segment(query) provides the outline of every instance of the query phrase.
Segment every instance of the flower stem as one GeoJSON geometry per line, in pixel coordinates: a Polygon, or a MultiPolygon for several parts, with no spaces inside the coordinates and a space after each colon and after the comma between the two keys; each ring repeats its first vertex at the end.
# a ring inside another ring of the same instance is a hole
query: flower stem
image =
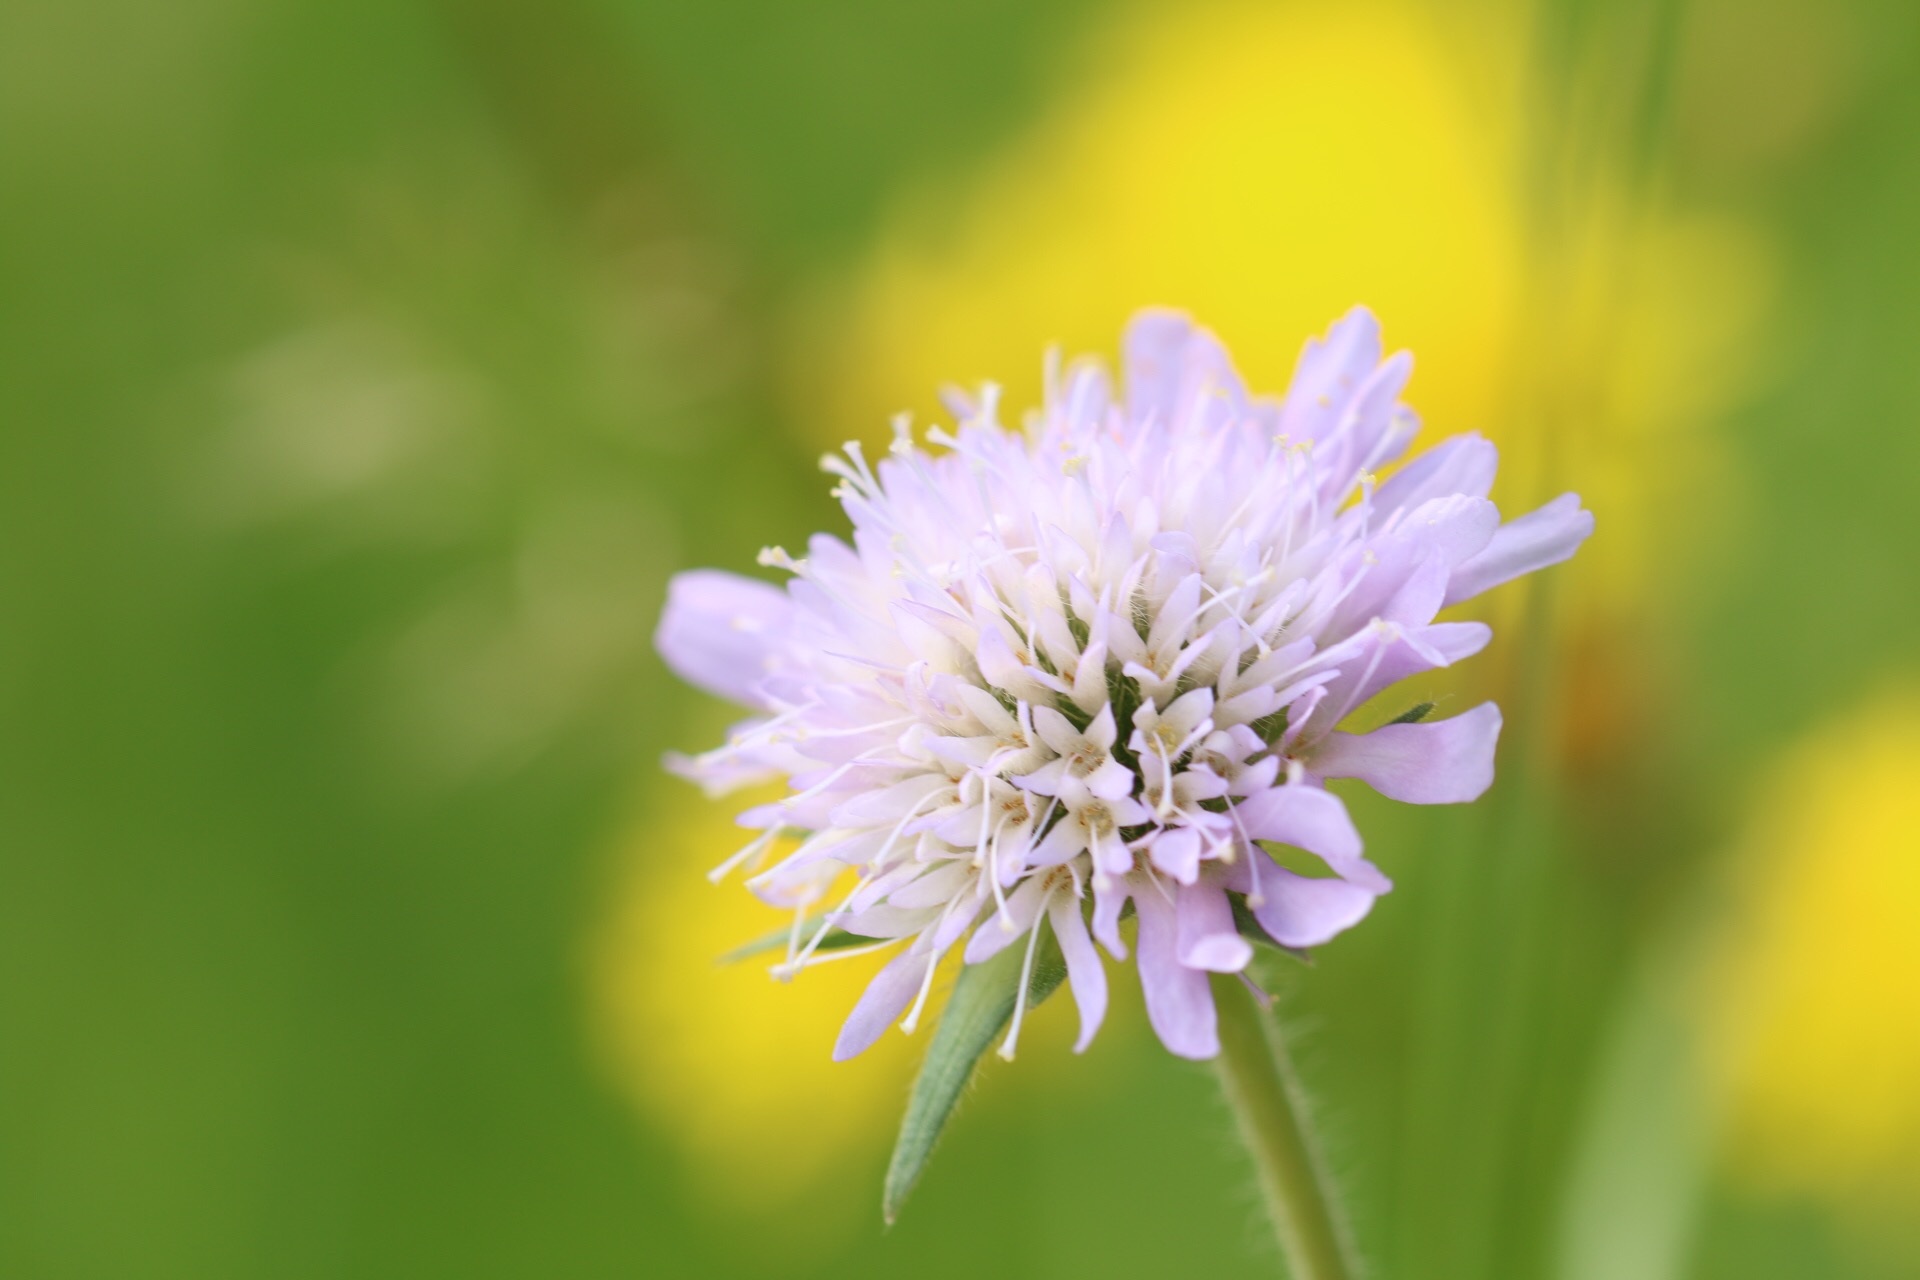
{"type": "Polygon", "coordinates": [[[1220,1052],[1215,1061],[1222,1089],[1234,1112],[1241,1137],[1255,1162],[1262,1193],[1292,1280],[1355,1280],[1359,1273],[1349,1231],[1339,1215],[1327,1172],[1310,1128],[1303,1095],[1289,1059],[1278,1023],[1253,991],[1235,975],[1215,975],[1214,993],[1218,1010],[1220,1052]]]}

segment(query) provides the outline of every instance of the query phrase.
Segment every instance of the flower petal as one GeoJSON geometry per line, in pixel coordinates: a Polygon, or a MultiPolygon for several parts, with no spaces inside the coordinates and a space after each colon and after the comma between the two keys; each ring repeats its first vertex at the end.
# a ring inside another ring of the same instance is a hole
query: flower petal
{"type": "Polygon", "coordinates": [[[1319,698],[1297,702],[1289,717],[1289,726],[1282,749],[1307,753],[1336,726],[1336,719],[1361,706],[1388,687],[1412,675],[1449,665],[1482,649],[1491,640],[1491,629],[1477,621],[1396,628],[1373,639],[1373,649],[1365,656],[1348,660],[1326,683],[1319,698]]]}
{"type": "Polygon", "coordinates": [[[1315,854],[1346,879],[1382,894],[1392,889],[1391,881],[1362,855],[1363,843],[1341,799],[1319,787],[1307,784],[1287,784],[1252,796],[1234,809],[1249,836],[1290,845],[1315,854]]]}
{"type": "Polygon", "coordinates": [[[1320,777],[1357,777],[1391,799],[1420,804],[1463,803],[1477,799],[1493,782],[1495,748],[1503,719],[1497,706],[1490,702],[1447,720],[1382,726],[1362,735],[1334,732],[1318,747],[1310,766],[1320,777]]]}
{"type": "Polygon", "coordinates": [[[1080,1033],[1073,1050],[1082,1053],[1090,1043],[1103,1020],[1108,998],[1104,968],[1082,918],[1079,900],[1066,893],[1054,898],[1049,908],[1049,917],[1067,967],[1069,981],[1080,1019],[1080,1033]]]}
{"type": "Polygon", "coordinates": [[[787,626],[793,607],[788,594],[769,584],[718,570],[695,570],[678,574],[669,582],[667,603],[654,638],[657,650],[674,673],[702,689],[746,706],[763,707],[754,687],[767,675],[770,651],[787,626]]]}
{"type": "Polygon", "coordinates": [[[1084,738],[1064,715],[1053,707],[1042,705],[1033,708],[1032,716],[1035,732],[1048,747],[1063,755],[1082,749],[1084,738]]]}
{"type": "Polygon", "coordinates": [[[1100,799],[1111,801],[1119,801],[1129,796],[1137,781],[1135,773],[1117,760],[1108,758],[1103,764],[1084,780],[1082,785],[1089,794],[1100,799]]]}
{"type": "Polygon", "coordinates": [[[1178,959],[1176,910],[1154,886],[1146,886],[1134,894],[1138,918],[1138,965],[1149,1021],[1167,1049],[1179,1056],[1195,1059],[1212,1058],[1218,1051],[1216,1013],[1206,972],[1184,966],[1178,959]]]}
{"type": "Polygon", "coordinates": [[[1239,972],[1251,961],[1252,945],[1238,933],[1225,888],[1215,881],[1181,886],[1176,893],[1177,938],[1179,961],[1190,968],[1219,972],[1239,972]]]}
{"type": "Polygon", "coordinates": [[[1034,925],[1044,904],[1043,876],[1030,877],[1008,897],[1005,910],[990,912],[974,931],[964,954],[965,963],[972,964],[983,962],[1026,934],[1034,925]]]}
{"type": "Polygon", "coordinates": [[[920,773],[876,790],[860,792],[833,810],[831,820],[835,826],[853,828],[895,824],[911,813],[928,811],[928,802],[936,793],[956,790],[951,780],[940,774],[920,773]]]}
{"type": "Polygon", "coordinates": [[[1124,905],[1132,895],[1132,887],[1124,880],[1107,878],[1103,884],[1102,877],[1096,876],[1094,886],[1094,906],[1092,914],[1092,933],[1116,961],[1126,961],[1129,951],[1119,932],[1119,918],[1124,905]]]}
{"type": "MultiPolygon", "coordinates": [[[[1110,748],[1117,737],[1117,727],[1111,704],[1103,701],[1100,710],[1088,727],[1084,736],[1085,741],[1103,750],[1110,748]]],[[[1104,668],[1102,668],[1102,686],[1104,690],[1104,668]]]]}
{"type": "Polygon", "coordinates": [[[1349,705],[1359,707],[1390,686],[1413,675],[1436,668],[1431,658],[1438,655],[1446,666],[1480,652],[1492,639],[1492,630],[1480,622],[1445,622],[1407,630],[1400,640],[1390,645],[1369,674],[1366,663],[1350,663],[1351,671],[1327,683],[1328,697],[1334,707],[1349,705]]]}
{"type": "Polygon", "coordinates": [[[833,1051],[833,1061],[845,1061],[865,1051],[903,1014],[918,992],[925,979],[930,956],[916,950],[908,950],[896,956],[876,974],[865,990],[844,1024],[833,1051]]]}
{"type": "Polygon", "coordinates": [[[1323,944],[1364,918],[1378,894],[1341,878],[1307,878],[1280,867],[1263,867],[1259,879],[1261,898],[1257,904],[1249,897],[1249,905],[1259,923],[1277,942],[1290,947],[1309,947],[1323,944]]]}
{"type": "Polygon", "coordinates": [[[1149,856],[1155,867],[1184,885],[1191,884],[1198,878],[1202,844],[1199,832],[1184,826],[1165,830],[1154,837],[1149,848],[1149,856]]]}
{"type": "MultiPolygon", "coordinates": [[[[946,905],[960,888],[969,884],[974,871],[964,858],[956,858],[925,871],[887,895],[890,905],[907,910],[925,909],[946,905]]],[[[911,872],[920,871],[921,864],[909,863],[900,870],[911,872]]]]}
{"type": "MultiPolygon", "coordinates": [[[[1453,494],[1426,502],[1405,513],[1392,532],[1363,548],[1350,549],[1360,581],[1354,589],[1329,610],[1322,623],[1327,635],[1350,635],[1386,611],[1396,595],[1424,565],[1437,565],[1453,579],[1460,567],[1475,560],[1490,547],[1499,530],[1499,512],[1493,503],[1483,498],[1453,494]]],[[[1409,617],[1404,619],[1417,625],[1431,619],[1409,617]]]]}
{"type": "Polygon", "coordinates": [[[1355,390],[1359,388],[1380,362],[1382,347],[1378,322],[1368,309],[1357,306],[1332,326],[1324,339],[1309,339],[1302,350],[1281,410],[1278,430],[1295,441],[1317,440],[1328,435],[1343,414],[1355,390]]]}
{"type": "Polygon", "coordinates": [[[1484,497],[1490,492],[1499,461],[1496,446],[1475,432],[1447,438],[1405,464],[1380,487],[1374,498],[1375,518],[1384,520],[1397,510],[1414,508],[1429,500],[1454,494],[1484,497]]]}
{"type": "Polygon", "coordinates": [[[1570,558],[1595,528],[1592,513],[1581,508],[1578,494],[1564,494],[1536,510],[1502,525],[1483,550],[1457,567],[1451,577],[1446,601],[1449,605],[1463,601],[1510,580],[1570,558]]]}
{"type": "Polygon", "coordinates": [[[1196,327],[1184,314],[1169,310],[1151,309],[1138,312],[1128,325],[1123,342],[1125,367],[1124,385],[1128,417],[1133,421],[1154,420],[1164,425],[1178,421],[1181,414],[1210,390],[1221,390],[1237,405],[1245,400],[1245,390],[1224,348],[1210,333],[1196,327]]]}
{"type": "Polygon", "coordinates": [[[1088,847],[1088,833],[1084,827],[1069,817],[1055,823],[1041,840],[1027,855],[1026,866],[1031,869],[1055,866],[1065,863],[1088,847]]]}
{"type": "Polygon", "coordinates": [[[1270,840],[1304,849],[1327,860],[1359,858],[1363,848],[1359,834],[1340,799],[1319,787],[1289,783],[1243,800],[1234,811],[1248,834],[1256,839],[1270,840]]]}

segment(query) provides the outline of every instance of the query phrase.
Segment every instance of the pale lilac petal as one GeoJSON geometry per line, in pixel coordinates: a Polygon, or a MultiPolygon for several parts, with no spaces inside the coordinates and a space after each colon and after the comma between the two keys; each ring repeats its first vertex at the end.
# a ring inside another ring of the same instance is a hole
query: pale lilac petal
{"type": "Polygon", "coordinates": [[[984,733],[996,735],[1012,733],[1017,727],[1016,721],[995,696],[983,689],[970,684],[962,684],[955,690],[968,711],[980,724],[984,733]]]}
{"type": "Polygon", "coordinates": [[[1456,569],[1485,553],[1499,535],[1499,511],[1489,500],[1478,496],[1455,494],[1432,499],[1409,511],[1396,528],[1388,545],[1396,549],[1405,548],[1416,564],[1423,559],[1434,558],[1456,569]]]}
{"type": "MultiPolygon", "coordinates": [[[[746,787],[778,780],[781,773],[781,765],[789,753],[740,751],[722,759],[706,757],[688,757],[675,751],[666,754],[662,762],[667,771],[698,784],[710,798],[717,798],[746,787]]],[[[736,732],[747,732],[760,726],[760,721],[749,721],[736,732]]]]}
{"type": "Polygon", "coordinates": [[[1065,788],[1067,765],[1066,759],[1056,757],[1032,772],[1013,779],[1023,788],[1037,795],[1050,797],[1060,795],[1065,788]]]}
{"type": "Polygon", "coordinates": [[[932,951],[943,953],[964,935],[979,915],[983,903],[967,903],[963,901],[934,928],[922,936],[932,951]]]}
{"type": "Polygon", "coordinates": [[[1240,972],[1252,959],[1252,945],[1238,933],[1225,889],[1218,883],[1200,883],[1180,886],[1176,895],[1178,956],[1181,963],[1190,968],[1219,972],[1240,972]]]}
{"type": "Polygon", "coordinates": [[[1349,400],[1380,362],[1382,347],[1378,322],[1366,307],[1356,307],[1332,326],[1324,339],[1309,339],[1302,351],[1280,413],[1279,431],[1295,441],[1316,440],[1325,437],[1339,420],[1349,400]]]}
{"type": "MultiPolygon", "coordinates": [[[[910,910],[940,906],[951,900],[954,892],[969,883],[974,871],[964,860],[955,859],[929,870],[890,892],[890,900],[894,906],[910,910]]],[[[910,873],[917,869],[915,864],[908,864],[900,870],[910,873]]]]}
{"type": "Polygon", "coordinates": [[[1374,498],[1374,517],[1383,520],[1402,509],[1411,509],[1433,499],[1454,494],[1485,498],[1491,489],[1499,461],[1496,447],[1482,436],[1470,433],[1451,437],[1430,448],[1400,468],[1377,491],[1374,498]]]}
{"type": "Polygon", "coordinates": [[[1503,719],[1498,707],[1490,702],[1446,720],[1386,725],[1360,735],[1335,732],[1317,748],[1310,765],[1321,777],[1356,777],[1390,798],[1409,803],[1431,804],[1472,802],[1485,792],[1493,781],[1495,748],[1503,719]]]}
{"type": "Polygon", "coordinates": [[[1381,691],[1411,675],[1449,665],[1480,650],[1491,640],[1492,631],[1484,623],[1464,622],[1405,628],[1385,638],[1365,658],[1349,660],[1324,687],[1324,700],[1296,703],[1284,747],[1290,751],[1307,751],[1335,727],[1335,719],[1361,707],[1381,691]]]}
{"type": "Polygon", "coordinates": [[[1163,650],[1172,643],[1177,630],[1186,626],[1200,609],[1205,581],[1200,573],[1190,573],[1183,577],[1168,595],[1158,612],[1149,631],[1147,645],[1150,649],[1163,650]]]}
{"type": "Polygon", "coordinates": [[[1391,889],[1391,881],[1362,855],[1362,841],[1342,801],[1324,789],[1306,784],[1289,784],[1252,796],[1235,810],[1250,837],[1294,846],[1315,854],[1347,879],[1383,894],[1391,889]]]}
{"type": "Polygon", "coordinates": [[[990,958],[1016,940],[1025,936],[1038,918],[1044,903],[1043,877],[1030,877],[1008,897],[1005,910],[990,912],[970,938],[964,955],[965,963],[976,964],[990,958]]]}
{"type": "Polygon", "coordinates": [[[1198,328],[1182,313],[1158,309],[1141,311],[1129,324],[1123,341],[1127,411],[1130,420],[1171,423],[1210,390],[1223,391],[1236,402],[1245,400],[1245,391],[1223,347],[1210,333],[1198,328]]]}
{"type": "MultiPolygon", "coordinates": [[[[904,863],[861,882],[848,897],[845,905],[847,910],[857,912],[888,899],[895,890],[905,887],[909,891],[927,879],[925,866],[917,863],[904,863]]],[[[897,901],[892,904],[904,908],[929,905],[925,902],[914,904],[904,901],[897,901]]],[[[934,905],[945,901],[949,894],[944,893],[934,905]]]]}
{"type": "Polygon", "coordinates": [[[1148,886],[1134,895],[1138,918],[1138,966],[1150,1023],[1166,1048],[1179,1056],[1196,1059],[1212,1058],[1218,1052],[1216,1013],[1206,972],[1184,966],[1178,958],[1176,910],[1154,887],[1148,886]]]}
{"type": "Polygon", "coordinates": [[[1200,834],[1189,826],[1167,829],[1154,837],[1149,848],[1149,855],[1155,867],[1182,884],[1192,884],[1198,877],[1202,846],[1200,834]]]}
{"type": "Polygon", "coordinates": [[[1484,549],[1455,569],[1449,585],[1447,604],[1467,600],[1514,578],[1569,559],[1595,528],[1593,514],[1581,508],[1579,496],[1568,492],[1530,513],[1503,524],[1484,549]]]}
{"type": "Polygon", "coordinates": [[[1500,526],[1496,505],[1483,498],[1453,495],[1429,501],[1406,514],[1389,537],[1361,550],[1357,572],[1362,578],[1360,585],[1329,612],[1324,625],[1338,633],[1349,634],[1384,613],[1396,596],[1421,567],[1437,565],[1451,576],[1490,546],[1500,526]]]}
{"type": "Polygon", "coordinates": [[[917,933],[935,918],[938,913],[927,909],[911,910],[890,903],[880,903],[836,917],[834,923],[846,932],[870,938],[887,939],[901,938],[917,933]]]}
{"type": "Polygon", "coordinates": [[[1016,697],[1032,701],[1047,698],[1049,690],[1028,669],[1019,662],[996,626],[988,626],[981,631],[974,657],[988,685],[1005,690],[1016,697]]]}
{"type": "Polygon", "coordinates": [[[1443,606],[1445,591],[1450,578],[1449,567],[1438,556],[1429,556],[1419,564],[1382,607],[1379,614],[1381,620],[1409,633],[1427,627],[1443,606]]]}
{"type": "Polygon", "coordinates": [[[1480,622],[1446,622],[1410,630],[1405,634],[1412,644],[1403,642],[1390,646],[1370,675],[1363,682],[1364,666],[1355,663],[1350,676],[1344,673],[1326,686],[1333,705],[1362,706],[1382,691],[1413,675],[1435,669],[1429,655],[1437,655],[1445,661],[1440,665],[1450,665],[1480,652],[1492,640],[1491,628],[1480,622]]]}
{"type": "Polygon", "coordinates": [[[1134,857],[1126,843],[1114,829],[1094,832],[1091,852],[1093,863],[1098,870],[1110,876],[1126,875],[1133,867],[1134,857]]]}
{"type": "Polygon", "coordinates": [[[766,583],[716,570],[695,570],[676,574],[669,584],[667,603],[655,636],[655,646],[671,670],[691,684],[743,705],[762,707],[754,686],[767,675],[771,647],[781,640],[793,612],[788,594],[766,583]]]}
{"type": "Polygon", "coordinates": [[[1081,735],[1073,726],[1066,716],[1051,706],[1036,706],[1033,712],[1033,722],[1036,733],[1049,747],[1063,755],[1069,754],[1079,748],[1083,740],[1081,735]]]}
{"type": "Polygon", "coordinates": [[[1338,461],[1330,464],[1323,478],[1323,491],[1331,498],[1346,491],[1352,482],[1347,478],[1356,468],[1381,466],[1404,451],[1418,425],[1407,412],[1397,412],[1399,397],[1412,373],[1412,356],[1404,350],[1388,358],[1369,374],[1347,408],[1333,444],[1338,450],[1338,461]]]}
{"type": "Polygon", "coordinates": [[[1132,894],[1131,886],[1121,879],[1109,879],[1104,882],[1097,876],[1093,887],[1094,905],[1092,916],[1092,933],[1116,961],[1125,961],[1128,957],[1129,951],[1119,932],[1120,913],[1132,894]]]}
{"type": "Polygon", "coordinates": [[[1214,705],[1215,695],[1212,688],[1200,687],[1189,691],[1176,698],[1158,718],[1166,725],[1176,741],[1184,740],[1206,721],[1214,705]]]}
{"type": "Polygon", "coordinates": [[[896,824],[913,812],[928,812],[928,801],[939,792],[952,790],[954,784],[942,775],[921,773],[878,790],[860,793],[832,810],[832,824],[841,827],[854,827],[896,824]]]}
{"type": "Polygon", "coordinates": [[[1090,723],[1084,735],[1086,741],[1102,749],[1111,748],[1117,736],[1117,725],[1110,704],[1103,704],[1098,714],[1090,723]]]}
{"type": "Polygon", "coordinates": [[[1090,794],[1103,800],[1118,801],[1128,796],[1135,786],[1137,780],[1133,772],[1116,760],[1110,758],[1085,779],[1083,785],[1090,794]]]}
{"type": "Polygon", "coordinates": [[[1085,829],[1069,818],[1055,823],[1047,833],[1027,855],[1026,866],[1033,869],[1052,867],[1064,863],[1088,847],[1085,829]]]}
{"type": "Polygon", "coordinates": [[[1300,784],[1279,786],[1243,801],[1234,812],[1251,837],[1295,846],[1327,859],[1349,859],[1361,856],[1363,845],[1358,832],[1340,799],[1321,788],[1300,784]]]}
{"type": "Polygon", "coordinates": [[[1107,984],[1102,963],[1088,933],[1078,900],[1063,894],[1055,898],[1049,908],[1049,917],[1067,967],[1068,979],[1080,1017],[1080,1034],[1073,1049],[1082,1053],[1092,1040],[1103,1020],[1108,998],[1107,984]]]}
{"type": "Polygon", "coordinates": [[[865,1051],[903,1014],[914,999],[925,979],[930,959],[926,954],[910,950],[896,956],[880,970],[866,988],[843,1026],[833,1051],[833,1061],[846,1061],[865,1051]]]}
{"type": "Polygon", "coordinates": [[[1306,878],[1277,866],[1263,867],[1259,875],[1260,901],[1249,898],[1249,905],[1262,928],[1279,943],[1292,947],[1313,947],[1324,943],[1362,919],[1368,913],[1377,895],[1368,889],[1339,878],[1306,878]]]}

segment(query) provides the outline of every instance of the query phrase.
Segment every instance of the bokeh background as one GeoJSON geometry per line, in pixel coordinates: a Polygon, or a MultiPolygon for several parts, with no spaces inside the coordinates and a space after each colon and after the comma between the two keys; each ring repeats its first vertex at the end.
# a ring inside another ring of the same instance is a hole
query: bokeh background
{"type": "Polygon", "coordinates": [[[1062,1006],[1039,1012],[1016,1065],[991,1064],[900,1225],[881,1231],[878,1178],[918,1044],[901,1036],[841,1068],[825,1059],[858,965],[782,985],[711,957],[771,923],[746,895],[700,874],[736,843],[726,813],[656,772],[661,752],[710,742],[727,713],[670,680],[648,646],[667,575],[838,526],[812,459],[956,382],[992,377],[1029,402],[1046,345],[1108,353],[1134,306],[1183,305],[1223,334],[1256,384],[1278,390],[1304,337],[1360,301],[1420,360],[1411,396],[1434,437],[1481,428],[1503,444],[1503,503],[1581,488],[1600,523],[1582,558],[1491,605],[1502,638],[1432,695],[1507,701],[1501,784],[1474,809],[1359,815],[1398,890],[1281,993],[1374,1274],[1392,1278],[1879,1280],[1920,1274],[1920,511],[1920,10],[1900,0],[1299,1],[981,0],[963,5],[612,0],[5,0],[0,21],[0,1270],[8,1277],[1269,1275],[1278,1267],[1206,1071],[1157,1050],[1126,987],[1101,1042],[1073,1058],[1062,1006]]]}

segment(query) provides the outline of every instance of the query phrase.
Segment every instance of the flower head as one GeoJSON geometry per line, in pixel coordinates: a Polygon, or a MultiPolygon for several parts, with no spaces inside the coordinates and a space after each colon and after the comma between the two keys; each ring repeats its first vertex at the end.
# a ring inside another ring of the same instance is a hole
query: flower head
{"type": "Polygon", "coordinates": [[[756,894],[797,914],[784,973],[827,958],[816,946],[834,929],[898,949],[859,1000],[836,1045],[837,1058],[860,1053],[896,1020],[919,1021],[940,960],[958,946],[971,964],[1051,928],[1064,956],[1086,1046],[1102,1021],[1108,993],[1096,941],[1117,961],[1129,958],[1119,925],[1130,903],[1148,1017],[1170,1051],[1195,1058],[1218,1051],[1208,972],[1240,972],[1253,954],[1235,919],[1236,895],[1271,940],[1296,949],[1324,943],[1362,918],[1391,883],[1372,863],[1329,778],[1357,777],[1389,797],[1415,803],[1472,801],[1490,785],[1500,712],[1489,703],[1451,719],[1342,732],[1347,715],[1394,682],[1476,653],[1491,637],[1482,623],[1434,621],[1441,608],[1573,554],[1593,525],[1572,494],[1504,525],[1489,498],[1497,455],[1484,438],[1458,435],[1378,478],[1409,447],[1418,423],[1398,399],[1412,366],[1404,352],[1384,361],[1374,317],[1358,309],[1305,348],[1288,395],[1276,402],[1249,396],[1217,341],[1176,314],[1144,312],[1127,331],[1122,395],[1095,363],[1051,370],[1044,406],[1017,431],[1000,425],[996,391],[949,398],[959,426],[915,439],[901,422],[888,459],[870,465],[856,444],[825,460],[853,526],[852,542],[816,535],[802,560],[773,549],[761,561],[790,571],[786,589],[708,570],[675,579],[657,643],[681,676],[755,710],[722,747],[676,766],[717,793],[751,781],[786,780],[791,793],[738,819],[760,834],[721,869],[747,865],[756,894]],[[1268,842],[1315,854],[1328,874],[1304,876],[1275,862],[1268,842]],[[778,835],[805,833],[785,859],[761,866],[778,835]]]}

